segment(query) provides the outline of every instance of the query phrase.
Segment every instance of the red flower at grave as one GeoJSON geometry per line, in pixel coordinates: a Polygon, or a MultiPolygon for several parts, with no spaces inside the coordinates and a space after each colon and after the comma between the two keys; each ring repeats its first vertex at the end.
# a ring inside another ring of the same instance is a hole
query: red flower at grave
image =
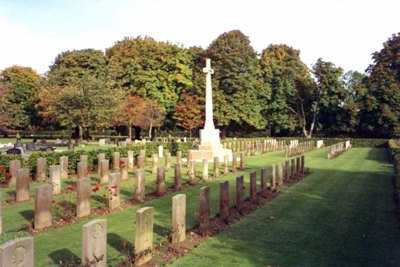
{"type": "Polygon", "coordinates": [[[112,188],[115,189],[119,186],[116,185],[112,185],[112,188]]]}
{"type": "Polygon", "coordinates": [[[12,175],[9,171],[7,174],[6,172],[6,177],[8,177],[8,178],[12,176],[12,175]]]}
{"type": "Polygon", "coordinates": [[[4,172],[5,170],[4,166],[0,166],[0,172],[4,172]]]}
{"type": "Polygon", "coordinates": [[[97,192],[99,190],[99,186],[95,186],[92,190],[92,192],[97,192]]]}
{"type": "Polygon", "coordinates": [[[53,205],[55,203],[57,202],[54,200],[52,200],[53,205]]]}
{"type": "Polygon", "coordinates": [[[125,166],[125,162],[122,160],[119,161],[120,168],[124,168],[125,166]]]}

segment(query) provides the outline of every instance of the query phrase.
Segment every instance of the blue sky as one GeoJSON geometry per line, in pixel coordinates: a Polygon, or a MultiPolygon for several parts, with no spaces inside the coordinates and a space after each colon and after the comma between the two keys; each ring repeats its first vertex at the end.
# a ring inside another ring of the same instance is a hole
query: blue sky
{"type": "Polygon", "coordinates": [[[357,70],[363,72],[371,62],[371,54],[382,48],[382,43],[388,39],[393,33],[400,32],[400,20],[398,16],[400,1],[394,0],[249,0],[111,0],[49,0],[45,1],[23,0],[0,0],[0,70],[12,65],[31,66],[40,73],[45,73],[58,54],[64,51],[76,49],[92,48],[104,50],[126,36],[150,36],[160,41],[168,41],[186,46],[198,45],[205,48],[219,35],[229,30],[238,29],[250,38],[251,44],[259,53],[270,44],[286,44],[300,50],[302,59],[309,67],[320,57],[347,70],[357,70]]]}

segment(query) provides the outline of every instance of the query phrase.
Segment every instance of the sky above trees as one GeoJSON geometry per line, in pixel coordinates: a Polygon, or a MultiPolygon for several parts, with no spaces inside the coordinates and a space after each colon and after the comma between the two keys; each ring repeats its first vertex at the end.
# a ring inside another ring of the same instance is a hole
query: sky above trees
{"type": "Polygon", "coordinates": [[[310,67],[320,57],[341,67],[346,71],[355,70],[362,72],[372,63],[371,55],[394,33],[399,32],[398,13],[400,9],[400,0],[323,0],[254,0],[250,1],[230,0],[152,0],[147,1],[125,0],[79,0],[61,1],[45,0],[41,1],[27,0],[0,0],[0,71],[13,65],[28,66],[43,74],[54,61],[56,56],[63,51],[90,48],[105,50],[127,36],[150,36],[159,41],[168,41],[181,44],[187,47],[196,45],[205,48],[218,36],[224,32],[237,29],[248,35],[252,45],[258,53],[271,44],[286,44],[301,51],[301,59],[310,67]]]}

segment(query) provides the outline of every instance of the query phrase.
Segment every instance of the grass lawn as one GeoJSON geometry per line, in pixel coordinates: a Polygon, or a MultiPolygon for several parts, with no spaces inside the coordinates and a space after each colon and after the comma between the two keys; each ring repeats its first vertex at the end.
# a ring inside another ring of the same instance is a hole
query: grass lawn
{"type": "Polygon", "coordinates": [[[400,243],[399,222],[396,216],[393,198],[394,192],[392,179],[393,169],[387,161],[385,149],[373,149],[359,148],[350,150],[334,160],[325,160],[326,152],[322,150],[308,153],[308,165],[314,173],[287,190],[280,196],[222,233],[204,242],[191,253],[173,263],[173,266],[337,266],[400,266],[400,243]]]}
{"type": "MultiPolygon", "coordinates": [[[[400,237],[397,218],[394,213],[392,176],[392,166],[386,162],[386,151],[382,149],[364,149],[351,149],[338,158],[330,160],[326,159],[327,148],[306,153],[306,167],[310,167],[314,173],[290,188],[281,188],[283,194],[219,235],[209,239],[187,256],[174,262],[175,266],[265,266],[266,264],[286,266],[356,265],[387,266],[400,264],[400,237]]],[[[108,237],[107,258],[109,266],[114,266],[120,261],[124,242],[134,244],[135,228],[135,212],[142,207],[151,206],[155,208],[154,246],[165,240],[171,229],[171,199],[176,193],[137,206],[133,206],[121,211],[116,211],[101,217],[107,219],[108,227],[108,237]]],[[[57,229],[35,236],[35,266],[60,266],[60,261],[79,260],[81,252],[81,226],[96,217],[92,216],[73,225],[57,229]]],[[[235,176],[245,174],[245,182],[249,183],[249,171],[284,161],[283,152],[275,152],[257,156],[246,157],[246,171],[207,182],[211,188],[212,216],[218,213],[219,182],[229,179],[231,199],[235,197],[235,176]]],[[[33,213],[33,202],[29,202],[10,206],[3,206],[3,226],[5,231],[15,230],[28,222],[33,213]]],[[[185,193],[187,197],[187,227],[190,228],[198,224],[199,188],[205,184],[199,184],[178,193],[185,193]]],[[[121,185],[121,198],[125,200],[130,198],[133,186],[132,179],[121,185]]],[[[151,165],[148,165],[146,180],[147,192],[155,191],[155,177],[149,173],[151,165]]],[[[173,184],[173,169],[167,175],[167,186],[173,184]]],[[[100,205],[94,197],[91,205],[100,205]]],[[[198,176],[201,172],[199,163],[198,176]]]]}

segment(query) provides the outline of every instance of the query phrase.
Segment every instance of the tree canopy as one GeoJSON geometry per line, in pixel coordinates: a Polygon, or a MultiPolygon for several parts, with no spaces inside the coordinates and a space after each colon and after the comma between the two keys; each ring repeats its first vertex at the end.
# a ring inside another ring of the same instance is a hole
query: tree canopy
{"type": "Polygon", "coordinates": [[[135,138],[140,138],[140,129],[146,129],[154,137],[154,129],[176,130],[182,128],[191,131],[200,127],[203,123],[205,95],[205,77],[203,70],[206,58],[211,58],[214,112],[214,122],[224,135],[246,133],[254,131],[263,132],[270,128],[272,135],[289,135],[302,134],[309,137],[315,133],[326,135],[376,136],[387,137],[400,135],[400,34],[393,34],[372,57],[373,62],[364,73],[353,71],[345,72],[332,62],[319,59],[309,69],[301,60],[299,50],[284,44],[270,44],[259,55],[251,45],[249,38],[239,30],[232,30],[216,37],[207,48],[196,46],[188,48],[167,42],[161,42],[149,37],[126,37],[104,51],[89,49],[66,51],[59,53],[43,78],[30,67],[12,66],[0,72],[0,131],[35,129],[51,124],[52,128],[79,128],[81,136],[83,130],[108,128],[114,126],[126,128],[130,137],[135,128],[135,138]]]}

